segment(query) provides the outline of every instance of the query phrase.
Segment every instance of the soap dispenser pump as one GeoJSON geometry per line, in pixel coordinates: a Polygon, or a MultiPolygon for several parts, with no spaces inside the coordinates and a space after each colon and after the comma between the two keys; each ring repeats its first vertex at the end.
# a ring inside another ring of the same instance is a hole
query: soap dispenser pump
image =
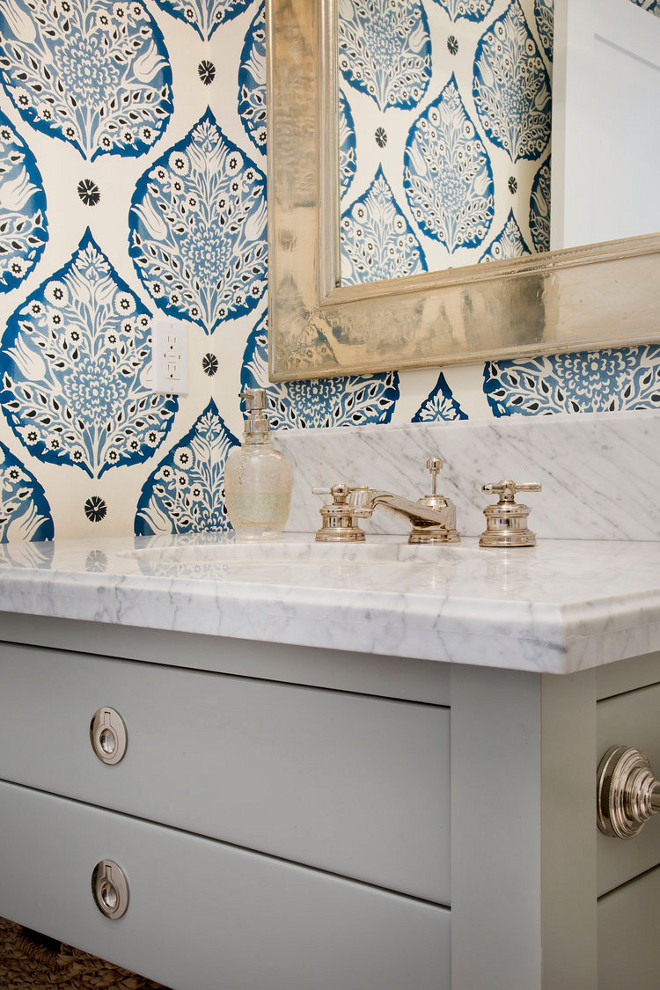
{"type": "Polygon", "coordinates": [[[246,401],[244,444],[230,449],[225,465],[225,502],[230,521],[239,540],[252,541],[267,541],[277,539],[286,523],[290,508],[292,484],[292,469],[287,457],[273,445],[266,405],[266,390],[258,388],[242,391],[239,396],[246,401]]]}

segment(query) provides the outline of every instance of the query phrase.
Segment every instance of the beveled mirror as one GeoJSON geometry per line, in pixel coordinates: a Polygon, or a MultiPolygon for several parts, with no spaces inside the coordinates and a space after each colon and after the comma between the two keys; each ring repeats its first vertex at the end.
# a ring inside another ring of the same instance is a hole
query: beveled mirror
{"type": "MultiPolygon", "coordinates": [[[[656,233],[452,269],[356,285],[341,285],[340,238],[338,34],[338,0],[267,0],[269,145],[269,309],[270,377],[274,381],[447,365],[660,340],[660,235],[656,233]]],[[[574,10],[591,8],[596,0],[555,0],[566,22],[574,10]]],[[[567,171],[570,156],[561,159],[567,171]]]]}

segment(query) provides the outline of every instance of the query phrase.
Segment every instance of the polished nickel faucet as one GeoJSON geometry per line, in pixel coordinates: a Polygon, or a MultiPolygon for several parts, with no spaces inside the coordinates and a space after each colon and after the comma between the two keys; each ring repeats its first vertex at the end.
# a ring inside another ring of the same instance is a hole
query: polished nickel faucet
{"type": "Polygon", "coordinates": [[[432,476],[432,493],[414,501],[390,492],[364,487],[350,487],[345,484],[337,484],[328,489],[312,489],[315,494],[332,495],[332,502],[321,507],[322,525],[316,534],[316,540],[322,542],[362,542],[365,538],[364,532],[359,526],[357,520],[370,517],[378,506],[403,514],[413,524],[408,542],[414,544],[437,544],[460,541],[460,537],[456,528],[456,511],[452,500],[436,493],[437,475],[442,465],[441,457],[430,457],[425,464],[432,476]]]}

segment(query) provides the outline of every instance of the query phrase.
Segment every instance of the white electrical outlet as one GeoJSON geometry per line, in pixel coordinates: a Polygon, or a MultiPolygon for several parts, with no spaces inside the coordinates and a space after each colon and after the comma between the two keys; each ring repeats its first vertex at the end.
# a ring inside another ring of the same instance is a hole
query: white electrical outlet
{"type": "Polygon", "coordinates": [[[152,321],[152,392],[169,394],[186,394],[188,390],[188,362],[187,329],[183,324],[175,320],[158,317],[152,321]]]}

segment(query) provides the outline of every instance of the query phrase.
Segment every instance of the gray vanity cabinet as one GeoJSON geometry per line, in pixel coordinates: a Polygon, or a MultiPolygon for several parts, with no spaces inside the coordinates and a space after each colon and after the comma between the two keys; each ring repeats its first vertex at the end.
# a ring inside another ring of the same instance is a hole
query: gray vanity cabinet
{"type": "Polygon", "coordinates": [[[0,914],[183,990],[614,990],[620,971],[645,976],[653,945],[628,919],[657,905],[660,823],[653,822],[631,843],[605,838],[596,829],[595,776],[600,751],[615,742],[646,746],[660,765],[656,712],[660,699],[660,656],[650,656],[568,676],[556,676],[44,619],[5,615],[0,650],[0,914]],[[118,712],[128,736],[124,757],[105,764],[92,749],[90,721],[97,710],[118,712]]]}

